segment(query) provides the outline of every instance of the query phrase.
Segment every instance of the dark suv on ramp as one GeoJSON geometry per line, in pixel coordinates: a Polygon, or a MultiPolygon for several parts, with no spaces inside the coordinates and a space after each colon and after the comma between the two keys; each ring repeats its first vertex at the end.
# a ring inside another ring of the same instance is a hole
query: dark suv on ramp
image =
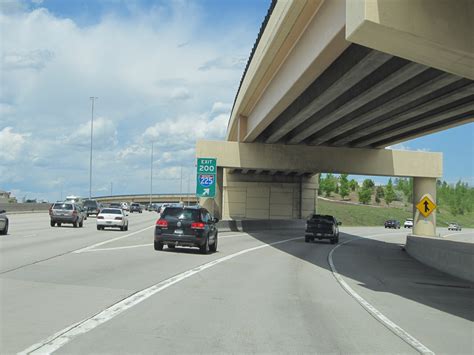
{"type": "Polygon", "coordinates": [[[154,250],[163,250],[163,246],[166,244],[168,248],[172,249],[178,246],[198,247],[201,253],[205,254],[217,251],[218,235],[218,231],[216,225],[218,219],[212,217],[206,209],[198,206],[188,207],[167,207],[162,213],[156,224],[155,230],[154,245],[154,250]]]}
{"type": "Polygon", "coordinates": [[[91,215],[96,215],[96,216],[100,213],[101,207],[100,203],[99,203],[95,200],[85,200],[83,204],[85,210],[87,214],[87,217],[91,215]]]}
{"type": "Polygon", "coordinates": [[[339,231],[338,226],[342,224],[336,220],[334,216],[328,215],[324,215],[314,214],[309,217],[306,224],[305,237],[305,242],[313,241],[316,239],[320,240],[323,239],[330,239],[331,244],[335,244],[339,242],[339,231]]]}

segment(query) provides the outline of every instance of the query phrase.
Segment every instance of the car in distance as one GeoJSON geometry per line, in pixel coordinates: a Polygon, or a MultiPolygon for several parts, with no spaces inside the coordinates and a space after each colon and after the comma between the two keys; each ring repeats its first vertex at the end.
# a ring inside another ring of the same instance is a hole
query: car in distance
{"type": "Polygon", "coordinates": [[[448,230],[459,231],[461,231],[462,230],[460,225],[456,223],[450,223],[448,226],[448,230]]]}
{"type": "Polygon", "coordinates": [[[142,213],[142,208],[140,204],[138,203],[132,203],[130,206],[130,213],[136,212],[141,213],[142,213]]]}
{"type": "Polygon", "coordinates": [[[325,239],[330,239],[331,244],[335,244],[339,242],[339,230],[338,226],[342,223],[338,222],[334,216],[328,215],[312,214],[308,219],[306,223],[305,238],[305,242],[313,241],[316,239],[320,240],[325,239]]]}
{"type": "Polygon", "coordinates": [[[218,230],[216,225],[218,219],[212,217],[206,209],[198,206],[188,207],[167,207],[160,216],[156,223],[154,238],[154,250],[163,250],[163,246],[166,244],[168,248],[173,249],[177,246],[198,247],[203,255],[211,251],[216,253],[218,242],[218,230]]]}
{"type": "Polygon", "coordinates": [[[384,226],[385,228],[389,228],[400,229],[400,222],[397,220],[392,220],[394,219],[385,221],[384,226]]]}
{"type": "Polygon", "coordinates": [[[404,223],[404,228],[412,228],[413,226],[413,218],[407,218],[404,223]]]}
{"type": "Polygon", "coordinates": [[[4,210],[0,210],[0,235],[6,235],[8,232],[9,224],[9,220],[6,214],[6,211],[4,210]]]}
{"type": "Polygon", "coordinates": [[[83,206],[86,212],[87,216],[87,217],[91,215],[95,215],[97,216],[99,214],[101,207],[100,203],[95,200],[85,200],[83,204],[83,206]]]}
{"type": "Polygon", "coordinates": [[[118,228],[123,231],[128,231],[128,220],[126,212],[120,208],[105,208],[100,211],[97,217],[96,223],[97,227],[97,230],[104,230],[105,227],[118,228]]]}
{"type": "Polygon", "coordinates": [[[111,208],[117,208],[121,209],[122,208],[120,203],[110,203],[108,207],[111,208]]]}
{"type": "Polygon", "coordinates": [[[126,211],[129,211],[130,207],[129,209],[129,204],[126,202],[122,202],[121,204],[121,208],[126,211]]]}
{"type": "Polygon", "coordinates": [[[56,224],[59,228],[63,224],[71,224],[75,227],[83,227],[83,223],[85,218],[85,214],[80,205],[70,202],[57,202],[52,205],[49,210],[50,220],[50,224],[53,228],[56,224]]]}

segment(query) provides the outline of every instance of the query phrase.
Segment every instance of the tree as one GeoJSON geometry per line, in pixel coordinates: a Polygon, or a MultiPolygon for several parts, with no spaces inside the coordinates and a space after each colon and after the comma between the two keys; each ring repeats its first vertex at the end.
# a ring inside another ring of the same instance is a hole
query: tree
{"type": "Polygon", "coordinates": [[[326,197],[330,197],[332,192],[336,191],[336,180],[332,174],[327,174],[325,179],[321,179],[320,186],[321,191],[325,194],[326,197]]]}
{"type": "Polygon", "coordinates": [[[355,191],[359,187],[357,181],[353,179],[351,179],[349,183],[349,188],[350,186],[351,191],[355,191]]]}
{"type": "Polygon", "coordinates": [[[342,199],[349,195],[349,186],[348,175],[346,174],[341,174],[339,180],[340,184],[339,193],[342,199]]]}
{"type": "Polygon", "coordinates": [[[382,198],[384,197],[384,190],[382,186],[377,186],[376,188],[375,197],[375,201],[376,203],[380,203],[382,198]]]}
{"type": "Polygon", "coordinates": [[[365,188],[372,189],[375,185],[374,181],[370,179],[365,179],[363,182],[363,188],[365,188]]]}
{"type": "Polygon", "coordinates": [[[395,192],[393,188],[392,180],[390,178],[385,189],[384,196],[386,204],[388,205],[395,200],[396,196],[395,192]]]}
{"type": "Polygon", "coordinates": [[[359,202],[363,204],[367,204],[370,202],[372,193],[372,190],[364,187],[358,192],[359,202]]]}

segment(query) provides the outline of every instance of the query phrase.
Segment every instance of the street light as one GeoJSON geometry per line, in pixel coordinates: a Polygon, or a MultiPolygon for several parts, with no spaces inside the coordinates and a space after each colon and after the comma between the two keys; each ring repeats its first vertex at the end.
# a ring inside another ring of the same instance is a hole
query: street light
{"type": "Polygon", "coordinates": [[[91,131],[90,150],[90,178],[89,195],[89,199],[91,199],[92,181],[92,162],[93,142],[93,130],[94,110],[94,104],[96,99],[98,99],[98,97],[90,97],[91,102],[92,100],[92,105],[91,124],[91,131]]]}
{"type": "Polygon", "coordinates": [[[152,197],[153,179],[153,147],[154,143],[152,141],[151,149],[151,153],[150,170],[150,207],[152,203],[152,197]]]}

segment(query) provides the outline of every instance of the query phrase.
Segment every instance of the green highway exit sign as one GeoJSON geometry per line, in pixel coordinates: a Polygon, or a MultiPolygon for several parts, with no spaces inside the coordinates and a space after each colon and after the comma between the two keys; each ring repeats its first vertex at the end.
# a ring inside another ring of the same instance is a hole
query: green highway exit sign
{"type": "Polygon", "coordinates": [[[197,173],[196,196],[199,197],[203,197],[214,198],[216,189],[217,166],[215,158],[197,158],[197,173]]]}

